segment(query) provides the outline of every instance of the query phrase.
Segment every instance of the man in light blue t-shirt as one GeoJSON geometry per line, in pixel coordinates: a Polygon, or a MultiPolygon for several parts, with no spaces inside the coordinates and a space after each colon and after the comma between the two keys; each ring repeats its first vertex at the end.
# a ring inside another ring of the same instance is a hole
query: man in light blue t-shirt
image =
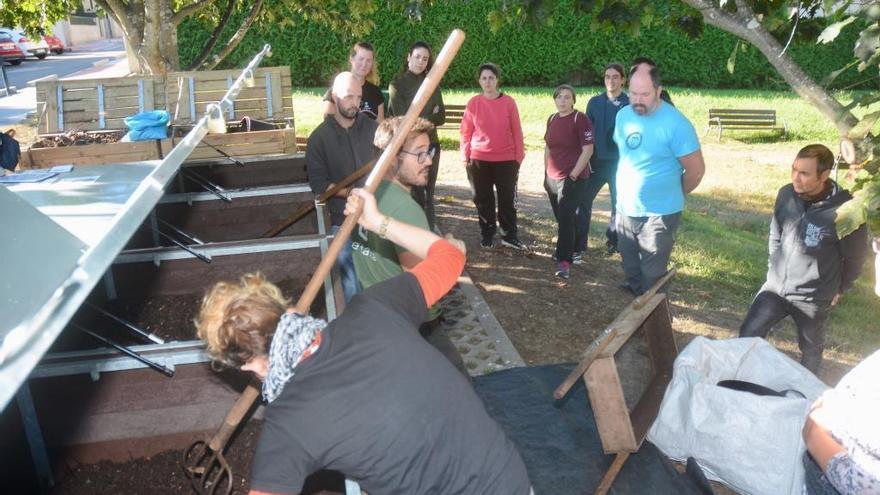
{"type": "Polygon", "coordinates": [[[629,93],[630,105],[620,110],[617,115],[614,136],[620,155],[616,177],[618,246],[627,279],[623,287],[636,295],[641,295],[666,273],[674,241],[684,205],[684,195],[695,189],[703,177],[705,166],[694,126],[676,108],[660,99],[661,88],[658,69],[645,66],[636,66],[630,75],[629,93]]]}

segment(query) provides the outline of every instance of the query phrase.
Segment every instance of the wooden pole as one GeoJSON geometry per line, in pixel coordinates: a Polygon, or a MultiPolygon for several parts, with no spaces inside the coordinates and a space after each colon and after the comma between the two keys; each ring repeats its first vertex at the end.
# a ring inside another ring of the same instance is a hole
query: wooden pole
{"type": "Polygon", "coordinates": [[[281,221],[261,236],[265,238],[275,237],[281,232],[298,221],[310,212],[315,209],[316,203],[322,203],[327,201],[339,192],[349,186],[372,170],[377,160],[373,160],[368,163],[357,170],[335,185],[319,195],[315,201],[302,206],[292,214],[281,221]]]}
{"type": "Polygon", "coordinates": [[[594,492],[594,495],[605,495],[609,490],[630,454],[631,453],[626,452],[616,454],[614,459],[610,467],[601,480],[600,483],[594,492]]]}
{"type": "MultiPolygon", "coordinates": [[[[372,193],[376,190],[381,179],[395,160],[411,129],[427,102],[438,86],[440,81],[464,40],[464,32],[456,28],[450,35],[439,54],[433,66],[419,88],[400,126],[389,144],[380,156],[374,168],[366,180],[365,189],[372,193]]],[[[361,213],[359,209],[355,214],[349,215],[344,222],[300,297],[295,307],[296,313],[307,314],[311,304],[323,284],[323,280],[332,268],[339,253],[357,222],[361,213]]]]}
{"type": "MultiPolygon", "coordinates": [[[[389,144],[380,156],[366,182],[365,188],[372,193],[377,188],[379,180],[383,177],[404,143],[411,129],[431,95],[432,95],[464,40],[465,36],[463,31],[456,29],[450,35],[439,54],[435,63],[418,90],[413,101],[400,126],[389,144]]],[[[332,268],[344,242],[346,242],[361,213],[357,212],[347,217],[311,278],[295,307],[296,313],[307,314],[313,301],[325,278],[332,268]]],[[[231,433],[243,418],[242,411],[247,411],[260,395],[258,386],[251,382],[234,405],[221,428],[208,444],[213,449],[222,451],[231,433]]]]}

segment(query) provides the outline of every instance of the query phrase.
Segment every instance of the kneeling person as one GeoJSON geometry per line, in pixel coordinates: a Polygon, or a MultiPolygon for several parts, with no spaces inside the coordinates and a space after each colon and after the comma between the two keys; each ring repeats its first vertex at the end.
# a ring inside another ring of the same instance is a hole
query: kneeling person
{"type": "Polygon", "coordinates": [[[379,213],[373,196],[362,190],[354,190],[345,211],[349,215],[362,200],[365,208],[358,223],[371,232],[378,232],[423,260],[410,271],[379,283],[354,297],[341,315],[331,323],[294,313],[278,289],[258,275],[245,275],[239,284],[219,282],[205,297],[197,322],[199,337],[206,341],[208,353],[216,360],[254,372],[263,382],[263,396],[269,404],[252,468],[251,494],[299,494],[306,476],[322,468],[340,471],[370,494],[529,494],[530,488],[525,466],[514,446],[487,411],[466,380],[419,336],[417,330],[428,308],[454,285],[466,261],[460,250],[432,233],[392,219],[379,213]]]}
{"type": "Polygon", "coordinates": [[[822,361],[825,339],[824,324],[844,292],[851,288],[861,272],[867,254],[868,244],[866,224],[861,225],[857,230],[842,238],[837,235],[836,216],[838,209],[853,197],[829,177],[835,160],[833,154],[825,145],[813,144],[801,149],[792,165],[791,184],[782,187],[778,193],[770,226],[769,243],[769,266],[766,281],[752,303],[740,328],[740,337],[767,337],[774,325],[787,316],[791,316],[798,328],[798,344],[802,353],[801,364],[814,373],[818,373],[822,361]]]}
{"type": "MultiPolygon", "coordinates": [[[[419,118],[415,123],[386,177],[377,188],[375,195],[379,210],[390,218],[428,230],[429,224],[425,212],[411,196],[412,187],[424,187],[427,182],[434,152],[429,139],[429,132],[434,129],[433,124],[425,119],[419,118]]],[[[421,259],[404,247],[391,242],[382,232],[372,233],[360,226],[352,235],[352,244],[355,269],[360,286],[365,289],[413,268],[421,259]]],[[[447,336],[440,323],[440,312],[436,305],[429,310],[427,318],[420,328],[421,334],[467,377],[468,373],[462,359],[455,346],[447,336]]],[[[375,133],[374,146],[382,151],[388,146],[403,121],[403,116],[384,120],[375,133]]]]}

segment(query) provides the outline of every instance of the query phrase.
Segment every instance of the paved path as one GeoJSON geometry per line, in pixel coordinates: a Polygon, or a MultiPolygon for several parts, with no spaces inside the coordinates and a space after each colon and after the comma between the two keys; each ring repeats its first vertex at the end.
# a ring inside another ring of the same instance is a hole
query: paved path
{"type": "Polygon", "coordinates": [[[444,329],[461,354],[470,375],[477,376],[508,368],[526,366],[479,291],[465,271],[459,279],[458,283],[440,302],[444,319],[443,324],[444,329]]]}
{"type": "Polygon", "coordinates": [[[17,87],[18,94],[0,98],[0,126],[15,125],[26,119],[27,115],[36,110],[36,95],[34,87],[28,86],[28,82],[55,74],[60,78],[116,77],[126,75],[128,71],[122,40],[103,40],[87,44],[78,45],[74,51],[58,55],[51,55],[44,60],[28,59],[19,66],[6,67],[7,76],[11,85],[17,87]]]}

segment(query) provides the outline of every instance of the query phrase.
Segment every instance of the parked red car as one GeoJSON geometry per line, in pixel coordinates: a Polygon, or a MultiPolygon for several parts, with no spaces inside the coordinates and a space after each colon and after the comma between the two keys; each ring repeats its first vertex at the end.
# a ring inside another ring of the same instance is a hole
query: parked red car
{"type": "Polygon", "coordinates": [[[49,46],[50,51],[60,55],[65,51],[65,46],[63,42],[57,37],[50,34],[46,34],[42,36],[43,39],[49,46]]]}
{"type": "Polygon", "coordinates": [[[25,55],[14,42],[12,38],[8,35],[0,32],[0,60],[6,61],[14,65],[19,65],[25,59],[25,55]]]}

